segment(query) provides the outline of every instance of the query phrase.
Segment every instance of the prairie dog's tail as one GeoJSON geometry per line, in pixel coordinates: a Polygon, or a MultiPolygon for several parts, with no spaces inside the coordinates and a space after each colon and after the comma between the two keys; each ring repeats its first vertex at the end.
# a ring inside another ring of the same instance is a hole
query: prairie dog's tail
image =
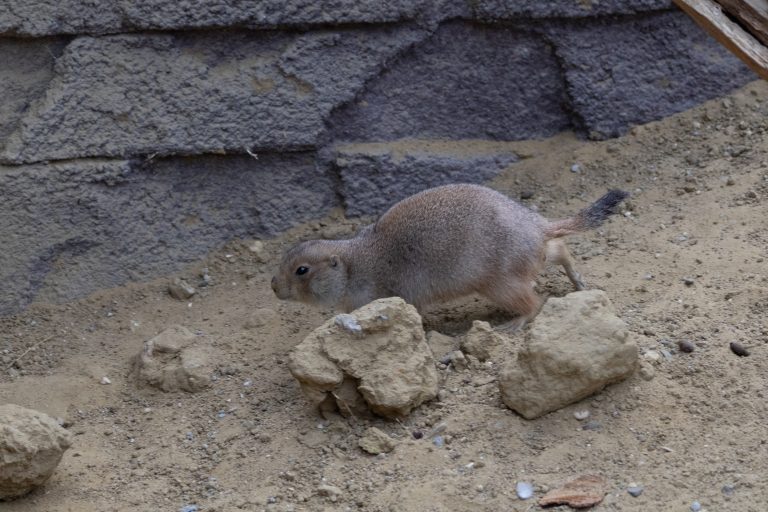
{"type": "Polygon", "coordinates": [[[605,220],[609,216],[615,213],[615,208],[618,204],[629,196],[629,193],[618,189],[612,189],[588,207],[582,210],[574,216],[569,218],[550,222],[543,232],[547,239],[557,238],[579,232],[585,231],[599,227],[605,220]]]}

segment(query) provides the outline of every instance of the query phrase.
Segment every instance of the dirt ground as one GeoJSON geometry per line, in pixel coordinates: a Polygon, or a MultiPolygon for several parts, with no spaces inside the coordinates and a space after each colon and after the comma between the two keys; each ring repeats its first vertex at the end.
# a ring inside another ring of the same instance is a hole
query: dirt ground
{"type": "MultiPolygon", "coordinates": [[[[637,375],[577,404],[528,422],[503,406],[493,377],[500,364],[462,372],[444,369],[441,399],[422,406],[402,421],[322,418],[309,408],[286,366],[286,353],[332,313],[276,300],[268,282],[281,251],[299,238],[347,236],[360,225],[336,213],[265,243],[269,260],[261,264],[244,241],[235,241],[179,274],[197,285],[206,266],[212,282],[187,302],[168,296],[169,277],[101,292],[83,300],[63,305],[36,304],[20,315],[0,319],[0,400],[38,409],[62,419],[76,439],[49,483],[25,498],[0,505],[4,512],[176,511],[194,503],[201,511],[260,510],[289,511],[536,511],[535,500],[521,501],[514,495],[517,480],[533,482],[537,496],[574,476],[596,472],[609,480],[610,492],[596,510],[645,511],[687,511],[695,499],[708,511],[768,511],[768,268],[768,83],[754,83],[736,93],[659,122],[637,127],[627,137],[603,142],[582,141],[567,133],[547,140],[508,144],[524,157],[491,184],[498,189],[551,217],[568,216],[614,186],[633,192],[626,210],[597,231],[570,238],[569,245],[589,286],[605,289],[642,350],[665,351],[650,382],[637,375]],[[212,389],[194,394],[139,389],[127,373],[144,341],[177,323],[199,334],[214,349],[215,381],[212,389]],[[387,457],[365,455],[356,445],[362,431],[373,424],[401,441],[387,457]],[[414,440],[411,431],[425,432],[445,421],[446,446],[438,448],[426,439],[414,440]],[[750,357],[738,357],[728,349],[733,340],[750,348],[750,357]],[[337,497],[320,496],[316,489],[326,483],[342,489],[337,497]],[[676,344],[684,339],[696,345],[692,354],[679,351],[676,344]],[[645,488],[638,498],[626,493],[630,483],[645,488]],[[576,420],[574,411],[589,409],[590,420],[576,420]]],[[[435,308],[424,317],[427,328],[455,335],[468,329],[473,319],[509,320],[482,300],[472,298],[435,308]]],[[[572,290],[561,271],[552,269],[539,280],[542,295],[562,296],[572,290]]]]}

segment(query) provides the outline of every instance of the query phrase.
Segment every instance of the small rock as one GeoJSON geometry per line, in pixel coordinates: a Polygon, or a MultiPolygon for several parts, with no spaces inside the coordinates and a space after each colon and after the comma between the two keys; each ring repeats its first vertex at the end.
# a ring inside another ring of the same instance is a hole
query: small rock
{"type": "Polygon", "coordinates": [[[476,357],[481,361],[485,361],[491,359],[497,359],[498,352],[504,349],[509,344],[507,338],[498,332],[494,330],[488,322],[474,320],[471,329],[467,332],[461,344],[461,349],[468,354],[476,357]]]}
{"type": "Polygon", "coordinates": [[[530,199],[534,197],[534,192],[531,190],[524,190],[520,192],[520,199],[525,200],[526,200],[530,199]]]}
{"type": "Polygon", "coordinates": [[[723,494],[724,495],[728,497],[733,496],[733,495],[735,491],[735,486],[730,484],[727,484],[723,486],[721,490],[723,494]]]}
{"type": "Polygon", "coordinates": [[[655,376],[655,370],[653,366],[647,361],[641,361],[638,372],[640,376],[643,380],[648,381],[652,380],[655,376]]]}
{"type": "Polygon", "coordinates": [[[456,370],[461,371],[468,369],[468,362],[463,352],[458,349],[450,354],[451,363],[456,370]]]}
{"type": "Polygon", "coordinates": [[[662,355],[664,359],[668,360],[668,361],[673,359],[672,353],[668,350],[664,349],[661,350],[661,355],[662,355]]]}
{"type": "Polygon", "coordinates": [[[627,488],[627,492],[632,496],[634,497],[638,497],[643,493],[644,489],[642,486],[631,486],[627,488]]]}
{"type": "Polygon", "coordinates": [[[396,447],[396,441],[389,437],[386,433],[375,427],[370,427],[365,432],[363,436],[359,439],[358,444],[363,450],[371,454],[376,455],[380,453],[386,453],[390,452],[396,447]]]}
{"type": "Polygon", "coordinates": [[[155,387],[167,392],[181,391],[198,392],[210,387],[212,368],[209,349],[201,344],[196,343],[196,336],[183,326],[174,326],[167,329],[145,343],[142,352],[136,356],[132,370],[132,375],[142,383],[155,387]]]}
{"type": "Polygon", "coordinates": [[[318,486],[317,491],[319,495],[324,496],[330,497],[339,496],[342,494],[342,490],[338,487],[332,485],[325,484],[318,486]]]}
{"type": "Polygon", "coordinates": [[[695,280],[693,278],[689,277],[685,277],[681,279],[686,286],[692,286],[695,282],[695,280]]]}
{"type": "Polygon", "coordinates": [[[107,385],[111,384],[111,380],[106,376],[103,376],[100,381],[101,384],[103,385],[107,385]]]}
{"type": "Polygon", "coordinates": [[[681,352],[688,353],[692,353],[695,349],[695,345],[691,342],[686,340],[682,340],[678,342],[678,346],[681,352]]]}
{"type": "Polygon", "coordinates": [[[257,308],[248,312],[243,324],[243,329],[258,329],[267,326],[272,326],[280,323],[280,316],[275,310],[268,308],[257,308]]]}
{"type": "Polygon", "coordinates": [[[426,333],[426,339],[434,357],[442,363],[446,365],[450,363],[450,358],[449,354],[458,348],[459,344],[458,339],[446,335],[436,331],[430,331],[426,333]]]}
{"type": "Polygon", "coordinates": [[[732,186],[736,183],[733,177],[732,176],[728,176],[726,180],[726,185],[728,186],[732,186]]]}
{"type": "Polygon", "coordinates": [[[581,172],[581,168],[580,164],[576,163],[570,167],[570,171],[574,173],[579,173],[581,172]]]}
{"type": "Polygon", "coordinates": [[[422,439],[424,435],[423,436],[423,432],[419,431],[413,431],[412,434],[413,438],[417,440],[422,439]]]}
{"type": "Polygon", "coordinates": [[[607,491],[607,483],[604,478],[596,475],[585,475],[577,478],[567,483],[560,487],[549,492],[538,501],[539,506],[545,506],[565,504],[575,508],[586,508],[600,503],[603,499],[607,491]]]}
{"type": "Polygon", "coordinates": [[[749,351],[742,345],[736,341],[730,343],[730,348],[732,352],[738,356],[745,357],[750,355],[749,351]]]}
{"type": "Polygon", "coordinates": [[[690,507],[690,510],[693,512],[697,512],[701,511],[702,507],[700,503],[697,501],[693,501],[690,507]]]}
{"type": "Polygon", "coordinates": [[[578,420],[583,420],[587,419],[590,415],[590,412],[587,410],[578,410],[580,411],[575,411],[573,415],[578,420]]]}
{"type": "Polygon", "coordinates": [[[445,445],[445,440],[443,436],[441,435],[437,435],[432,439],[432,443],[437,447],[441,447],[445,445]]]}
{"type": "Polygon", "coordinates": [[[256,260],[260,263],[266,263],[269,259],[265,246],[263,242],[259,240],[254,240],[248,247],[249,251],[254,254],[256,260]]]}
{"type": "Polygon", "coordinates": [[[184,280],[180,278],[175,278],[169,285],[168,290],[171,296],[179,300],[186,300],[192,297],[195,293],[195,289],[188,283],[184,280]]]}
{"type": "Polygon", "coordinates": [[[25,495],[48,480],[58,465],[64,453],[72,444],[72,435],[49,416],[41,412],[10,404],[0,405],[0,501],[13,499],[25,495]]]}
{"type": "Polygon", "coordinates": [[[516,487],[516,494],[521,500],[525,500],[529,499],[533,496],[534,490],[532,484],[525,482],[517,482],[516,487]]]}
{"type": "Polygon", "coordinates": [[[189,504],[191,505],[186,505],[180,508],[178,512],[198,512],[199,509],[197,505],[193,504],[189,504]]]}
{"type": "Polygon", "coordinates": [[[593,420],[588,422],[582,426],[582,430],[598,431],[602,430],[602,424],[597,421],[593,420]]]}

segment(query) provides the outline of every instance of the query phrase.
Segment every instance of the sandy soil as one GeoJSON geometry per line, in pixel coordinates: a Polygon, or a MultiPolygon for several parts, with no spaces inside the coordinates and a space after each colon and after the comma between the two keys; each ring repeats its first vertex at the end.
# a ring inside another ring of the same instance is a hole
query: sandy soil
{"type": "MultiPolygon", "coordinates": [[[[537,496],[567,479],[586,473],[602,474],[612,489],[598,510],[645,511],[687,511],[695,499],[708,511],[768,511],[768,324],[768,268],[768,83],[754,83],[737,93],[660,122],[638,127],[624,138],[603,142],[580,141],[568,133],[548,140],[512,144],[524,157],[491,185],[513,197],[533,195],[523,202],[552,218],[571,214],[613,186],[633,191],[627,210],[598,231],[571,238],[569,244],[589,285],[606,290],[643,350],[667,350],[650,382],[637,375],[583,402],[529,422],[502,406],[493,377],[497,367],[463,372],[444,371],[442,399],[421,407],[401,422],[319,418],[307,405],[286,367],[286,353],[332,313],[275,300],[268,285],[273,265],[284,247],[299,238],[346,236],[360,225],[336,213],[266,243],[269,260],[261,264],[244,241],[235,241],[179,274],[198,285],[201,268],[208,267],[212,282],[189,301],[177,301],[167,294],[168,278],[101,292],[84,300],[64,305],[35,304],[21,315],[0,319],[0,401],[36,408],[62,419],[76,438],[49,484],[24,499],[0,505],[4,512],[75,511],[174,511],[194,503],[202,510],[538,511],[533,501],[518,501],[513,490],[518,479],[534,483],[537,496]],[[181,324],[200,334],[214,349],[216,385],[199,394],[168,394],[138,387],[127,377],[131,361],[146,340],[172,324],[181,324]],[[366,456],[356,445],[361,432],[374,424],[402,441],[387,457],[366,456]],[[411,431],[426,431],[439,422],[447,423],[445,448],[412,438],[411,431]],[[336,500],[318,495],[317,486],[327,483],[342,489],[336,500]],[[750,347],[750,357],[738,357],[728,349],[732,340],[750,347]],[[694,353],[682,353],[676,347],[684,339],[696,344],[694,353]],[[630,483],[645,487],[639,498],[625,492],[630,483]],[[577,421],[573,411],[589,409],[590,420],[577,421]]],[[[472,298],[438,307],[425,316],[426,327],[453,335],[466,330],[473,319],[508,320],[485,302],[472,298]]],[[[540,281],[541,294],[560,296],[570,292],[569,282],[552,268],[540,281]]]]}

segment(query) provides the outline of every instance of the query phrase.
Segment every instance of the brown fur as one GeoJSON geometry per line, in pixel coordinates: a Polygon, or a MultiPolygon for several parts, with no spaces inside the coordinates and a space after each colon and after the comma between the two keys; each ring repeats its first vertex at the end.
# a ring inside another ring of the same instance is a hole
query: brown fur
{"type": "Polygon", "coordinates": [[[572,218],[551,222],[494,190],[481,185],[446,185],[426,190],[397,203],[374,224],[365,228],[353,238],[345,240],[316,240],[300,243],[286,252],[271,286],[279,298],[333,306],[349,311],[378,298],[398,296],[420,309],[431,303],[476,293],[482,294],[509,312],[521,315],[518,324],[522,325],[538,312],[541,301],[532,288],[535,279],[547,261],[562,265],[577,290],[585,287],[563,242],[558,237],[594,227],[600,223],[588,216],[607,196],[572,218]],[[307,267],[306,274],[297,275],[298,267],[307,267]]]}

